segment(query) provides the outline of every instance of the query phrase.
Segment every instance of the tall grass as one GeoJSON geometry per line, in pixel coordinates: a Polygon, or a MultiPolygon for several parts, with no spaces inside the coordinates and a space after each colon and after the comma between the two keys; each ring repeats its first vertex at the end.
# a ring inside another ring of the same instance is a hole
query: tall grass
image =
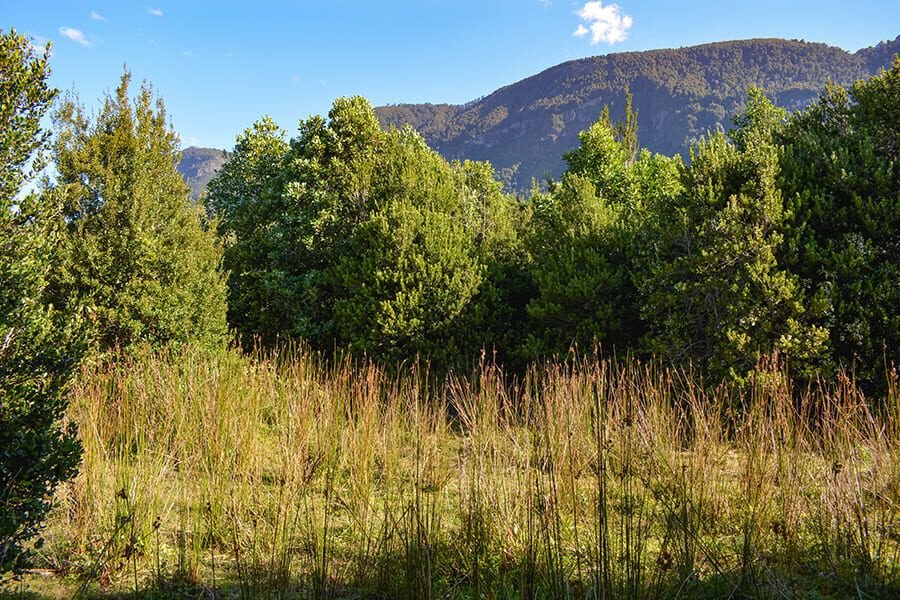
{"type": "Polygon", "coordinates": [[[875,404],[860,395],[849,379],[797,392],[774,360],[761,366],[751,386],[707,392],[685,374],[632,360],[617,362],[595,358],[536,366],[518,381],[485,360],[470,376],[434,377],[424,365],[412,365],[400,376],[389,376],[373,364],[348,360],[326,362],[299,346],[275,353],[173,349],[83,368],[69,414],[79,425],[86,455],[78,478],[61,489],[43,555],[50,566],[115,590],[165,590],[172,586],[242,597],[549,598],[840,597],[849,594],[887,597],[900,591],[898,509],[900,498],[900,414],[895,371],[889,395],[875,404]]]}

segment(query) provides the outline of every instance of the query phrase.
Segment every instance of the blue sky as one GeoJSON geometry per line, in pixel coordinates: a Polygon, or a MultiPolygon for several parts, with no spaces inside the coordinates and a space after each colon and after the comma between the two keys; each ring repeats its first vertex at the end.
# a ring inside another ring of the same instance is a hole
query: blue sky
{"type": "Polygon", "coordinates": [[[828,43],[851,51],[900,36],[900,1],[769,1],[741,2],[693,0],[684,2],[620,0],[616,2],[553,0],[349,0],[228,2],[199,0],[97,1],[0,0],[1,29],[11,28],[34,37],[38,45],[52,41],[52,84],[63,90],[74,89],[89,107],[95,107],[106,90],[114,89],[126,63],[137,83],[147,78],[162,97],[184,144],[231,149],[235,136],[263,115],[270,115],[293,136],[299,119],[327,112],[334,98],[361,93],[374,105],[411,102],[464,103],[567,60],[607,53],[688,46],[707,42],[758,37],[781,37],[828,43]]]}

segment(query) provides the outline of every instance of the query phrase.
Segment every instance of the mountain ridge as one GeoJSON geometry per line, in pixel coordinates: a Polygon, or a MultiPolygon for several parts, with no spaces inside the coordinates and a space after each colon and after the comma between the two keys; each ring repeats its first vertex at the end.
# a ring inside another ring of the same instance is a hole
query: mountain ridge
{"type": "Polygon", "coordinates": [[[181,159],[177,168],[191,188],[191,197],[196,200],[205,192],[208,184],[219,169],[228,161],[228,155],[226,151],[209,148],[204,148],[192,146],[182,150],[181,159]]]}
{"type": "Polygon", "coordinates": [[[853,53],[826,44],[770,38],[717,42],[680,48],[609,54],[566,61],[465,104],[402,104],[375,108],[382,127],[409,125],[423,135],[428,144],[449,159],[489,160],[509,189],[524,190],[547,173],[557,177],[565,170],[561,155],[578,144],[577,134],[591,125],[608,105],[613,119],[623,116],[629,91],[638,114],[640,146],[665,154],[683,153],[710,130],[729,128],[731,116],[742,109],[749,87],[761,87],[778,105],[793,111],[804,107],[824,89],[828,81],[845,86],[872,76],[900,50],[900,37],[853,53]]]}
{"type": "MultiPolygon", "coordinates": [[[[716,42],[678,48],[606,54],[563,62],[464,104],[399,104],[374,108],[382,128],[409,126],[418,131],[430,147],[449,159],[490,161],[507,190],[523,192],[547,176],[560,177],[566,168],[561,155],[578,145],[578,134],[596,121],[607,105],[613,120],[622,118],[630,91],[638,117],[638,136],[641,147],[666,155],[683,154],[709,131],[729,129],[731,117],[743,109],[750,86],[761,87],[775,104],[792,111],[804,108],[824,90],[828,80],[843,87],[876,74],[882,67],[889,67],[895,54],[900,53],[900,36],[851,53],[823,43],[767,38],[716,42]]],[[[214,149],[191,147],[184,150],[179,169],[198,198],[227,158],[227,153],[214,149]]]]}

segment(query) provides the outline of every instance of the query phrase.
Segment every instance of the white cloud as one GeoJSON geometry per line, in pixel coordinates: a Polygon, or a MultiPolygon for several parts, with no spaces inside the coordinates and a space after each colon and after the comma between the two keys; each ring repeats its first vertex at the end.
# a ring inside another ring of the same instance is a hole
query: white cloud
{"type": "Polygon", "coordinates": [[[192,57],[193,55],[194,54],[190,51],[185,51],[184,50],[183,55],[187,57],[192,57]]]}
{"type": "Polygon", "coordinates": [[[92,11],[91,14],[91,19],[106,22],[107,20],[106,18],[94,11],[92,11]]]}
{"type": "Polygon", "coordinates": [[[163,15],[163,13],[161,9],[148,9],[148,14],[160,17],[164,16],[163,15]]]}
{"type": "Polygon", "coordinates": [[[546,7],[547,7],[551,5],[551,0],[538,0],[546,7]]]}
{"type": "Polygon", "coordinates": [[[59,33],[63,36],[71,40],[84,46],[89,46],[92,44],[86,38],[83,32],[79,30],[65,26],[60,28],[59,33]]]}
{"type": "Polygon", "coordinates": [[[622,8],[616,4],[609,4],[605,7],[601,0],[587,2],[581,9],[575,11],[577,15],[589,24],[589,28],[581,23],[572,35],[579,37],[583,37],[591,33],[591,44],[594,45],[602,41],[612,44],[623,41],[627,38],[627,30],[634,24],[631,16],[625,14],[622,8]]]}

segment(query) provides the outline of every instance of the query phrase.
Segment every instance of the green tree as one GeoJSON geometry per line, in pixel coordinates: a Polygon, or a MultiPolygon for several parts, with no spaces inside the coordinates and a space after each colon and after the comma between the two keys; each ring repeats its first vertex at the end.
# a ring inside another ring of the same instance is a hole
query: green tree
{"type": "MultiPolygon", "coordinates": [[[[270,254],[276,285],[287,293],[292,310],[290,335],[307,339],[322,348],[331,349],[339,334],[340,326],[335,317],[335,305],[340,296],[335,268],[349,251],[349,245],[358,226],[367,220],[381,199],[373,189],[376,168],[382,160],[384,134],[380,129],[371,105],[362,97],[336,99],[326,120],[316,116],[301,123],[299,137],[292,140],[286,163],[283,213],[273,228],[273,234],[279,238],[278,250],[270,254]]],[[[381,189],[388,194],[396,191],[385,184],[381,189]]]]}
{"type": "Polygon", "coordinates": [[[93,122],[75,100],[67,98],[55,114],[56,137],[53,153],[58,173],[56,192],[66,195],[66,246],[55,271],[54,295],[72,312],[83,311],[92,323],[96,348],[100,351],[146,343],[154,346],[170,342],[194,341],[208,345],[221,341],[225,332],[225,279],[221,267],[221,251],[213,229],[203,219],[202,208],[190,203],[187,186],[176,169],[179,159],[178,138],[169,125],[162,100],[153,98],[152,88],[146,82],[132,104],[127,93],[131,75],[126,71],[114,95],[109,95],[93,122]]]}
{"type": "Polygon", "coordinates": [[[461,349],[456,345],[458,320],[482,284],[482,267],[476,255],[475,237],[486,236],[478,208],[466,202],[475,200],[465,192],[460,172],[427,147],[419,135],[410,130],[394,131],[381,135],[380,146],[381,159],[375,166],[370,192],[376,202],[367,218],[356,227],[346,252],[342,253],[335,273],[338,290],[335,312],[340,338],[343,342],[376,358],[394,361],[422,356],[446,365],[459,360],[461,349]]]}
{"type": "Polygon", "coordinates": [[[822,354],[826,331],[809,323],[806,302],[796,277],[777,264],[776,256],[786,215],[775,181],[778,168],[779,149],[772,143],[773,106],[760,94],[753,94],[738,136],[736,146],[717,133],[691,151],[691,164],[681,169],[683,192],[658,202],[652,212],[652,238],[658,240],[649,275],[641,288],[645,298],[643,313],[651,329],[647,339],[651,350],[677,364],[691,363],[717,382],[724,377],[741,380],[755,368],[759,355],[779,351],[790,356],[797,369],[815,363],[822,354]]]}
{"type": "Polygon", "coordinates": [[[609,108],[605,107],[599,119],[586,130],[579,133],[579,145],[562,156],[568,165],[566,173],[570,175],[579,174],[594,182],[598,192],[612,203],[623,204],[630,202],[631,182],[628,177],[629,166],[638,158],[637,137],[637,115],[631,111],[630,95],[624,122],[612,123],[609,116],[609,108]]]}
{"type": "Polygon", "coordinates": [[[229,242],[226,258],[232,271],[231,292],[239,301],[231,312],[232,323],[243,322],[246,334],[258,335],[269,344],[278,337],[306,340],[322,350],[332,350],[336,342],[378,359],[391,360],[423,355],[445,363],[478,336],[462,337],[460,323],[472,323],[486,313],[472,305],[483,281],[485,257],[500,257],[514,242],[510,205],[501,193],[490,166],[467,162],[450,164],[434,152],[413,131],[382,131],[368,101],[358,97],[337,99],[326,119],[316,116],[300,123],[299,134],[286,148],[273,123],[264,121],[239,139],[232,166],[225,167],[210,186],[209,204],[229,242]]]}
{"type": "Polygon", "coordinates": [[[460,202],[464,225],[472,249],[483,268],[482,281],[477,293],[467,305],[457,324],[454,338],[466,359],[476,358],[482,350],[508,368],[520,369],[526,366],[519,348],[528,323],[526,306],[534,294],[527,268],[527,250],[524,243],[524,233],[531,218],[531,205],[522,198],[502,193],[502,184],[496,180],[493,167],[487,162],[468,161],[451,163],[457,177],[456,189],[460,202]]]}
{"type": "Polygon", "coordinates": [[[531,258],[530,268],[536,294],[527,306],[532,325],[525,352],[530,359],[547,353],[565,353],[573,344],[588,352],[597,341],[607,348],[635,348],[645,329],[639,310],[640,299],[637,286],[644,276],[642,234],[646,219],[646,206],[677,191],[679,159],[671,159],[636,149],[636,119],[629,109],[623,123],[612,125],[605,110],[601,119],[580,135],[581,145],[565,155],[569,168],[561,183],[551,188],[548,194],[536,194],[532,200],[534,212],[527,244],[531,258]]]}
{"type": "Polygon", "coordinates": [[[289,147],[284,132],[270,118],[265,117],[238,136],[233,153],[208,186],[206,199],[208,212],[217,219],[218,231],[224,245],[223,265],[228,275],[228,323],[247,343],[258,337],[265,343],[272,344],[279,332],[289,331],[292,309],[279,285],[279,279],[272,277],[270,255],[278,250],[278,239],[272,235],[272,225],[282,212],[284,159],[289,147]]]}
{"type": "Polygon", "coordinates": [[[817,323],[827,330],[835,362],[853,370],[864,389],[873,392],[883,389],[885,363],[895,358],[900,350],[900,287],[896,281],[900,266],[900,84],[900,59],[895,58],[892,68],[847,90],[832,86],[821,95],[817,103],[792,117],[779,139],[785,146],[779,183],[792,216],[779,259],[800,277],[807,295],[824,305],[817,323]]]}
{"type": "Polygon", "coordinates": [[[532,321],[532,329],[523,352],[531,359],[546,354],[564,354],[573,345],[589,352],[595,342],[611,346],[625,346],[634,325],[630,320],[635,314],[628,256],[630,247],[621,207],[598,196],[593,182],[581,175],[568,175],[550,194],[533,196],[534,212],[528,245],[532,259],[531,269],[536,295],[528,304],[527,309],[532,321]]]}
{"type": "Polygon", "coordinates": [[[728,132],[728,136],[739,150],[746,150],[753,145],[762,142],[774,144],[776,136],[783,130],[788,116],[787,111],[782,108],[775,107],[767,97],[762,89],[752,86],[748,91],[748,100],[747,105],[743,112],[731,118],[734,128],[728,132]]]}
{"type": "Polygon", "coordinates": [[[62,427],[60,421],[66,406],[66,385],[82,351],[77,324],[64,320],[58,312],[43,303],[51,255],[58,240],[56,196],[39,196],[22,189],[41,168],[48,134],[41,130],[40,121],[58,92],[47,87],[49,44],[42,57],[35,56],[28,40],[13,31],[0,33],[0,577],[22,566],[23,544],[36,535],[51,503],[50,497],[56,485],[75,474],[82,452],[73,426],[62,427]]]}
{"type": "Polygon", "coordinates": [[[220,220],[220,229],[226,238],[232,304],[229,315],[232,325],[247,336],[257,336],[268,344],[279,338],[304,339],[322,349],[332,348],[337,331],[333,313],[336,296],[334,271],[358,224],[366,220],[375,203],[370,193],[371,176],[379,153],[380,130],[371,107],[362,97],[336,99],[327,120],[316,116],[300,122],[299,135],[286,144],[278,127],[269,120],[263,120],[238,139],[232,163],[224,168],[210,184],[208,199],[211,212],[220,220]]]}

